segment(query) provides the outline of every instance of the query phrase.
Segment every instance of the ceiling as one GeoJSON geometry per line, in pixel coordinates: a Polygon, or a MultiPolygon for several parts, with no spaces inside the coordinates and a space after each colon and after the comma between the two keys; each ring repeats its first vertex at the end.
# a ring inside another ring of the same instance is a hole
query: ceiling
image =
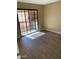
{"type": "Polygon", "coordinates": [[[49,4],[60,0],[17,0],[18,2],[22,2],[35,4],[36,4],[44,5],[49,4]]]}

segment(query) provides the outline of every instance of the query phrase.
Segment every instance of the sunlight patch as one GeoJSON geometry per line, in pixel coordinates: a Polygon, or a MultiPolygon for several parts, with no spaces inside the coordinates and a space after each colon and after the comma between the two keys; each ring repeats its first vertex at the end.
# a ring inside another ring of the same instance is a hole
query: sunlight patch
{"type": "Polygon", "coordinates": [[[31,39],[35,39],[43,35],[45,35],[45,33],[41,32],[36,32],[32,34],[25,36],[31,39]]]}

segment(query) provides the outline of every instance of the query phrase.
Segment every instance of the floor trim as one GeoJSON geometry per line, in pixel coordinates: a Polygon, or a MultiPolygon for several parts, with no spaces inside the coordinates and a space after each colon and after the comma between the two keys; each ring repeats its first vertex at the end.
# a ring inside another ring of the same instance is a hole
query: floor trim
{"type": "Polygon", "coordinates": [[[54,32],[60,34],[61,34],[61,32],[53,31],[50,32],[54,32]]]}
{"type": "Polygon", "coordinates": [[[45,29],[48,31],[55,32],[53,33],[61,34],[61,32],[53,31],[55,30],[51,30],[45,29]]]}

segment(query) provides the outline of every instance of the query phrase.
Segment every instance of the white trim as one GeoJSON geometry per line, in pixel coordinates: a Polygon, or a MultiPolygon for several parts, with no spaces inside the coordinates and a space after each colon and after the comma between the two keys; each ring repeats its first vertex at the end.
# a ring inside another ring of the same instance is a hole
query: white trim
{"type": "Polygon", "coordinates": [[[62,33],[57,31],[46,29],[45,30],[53,32],[59,34],[60,34],[62,33]]]}
{"type": "Polygon", "coordinates": [[[61,34],[61,32],[53,31],[50,32],[54,32],[60,34],[61,34]]]}

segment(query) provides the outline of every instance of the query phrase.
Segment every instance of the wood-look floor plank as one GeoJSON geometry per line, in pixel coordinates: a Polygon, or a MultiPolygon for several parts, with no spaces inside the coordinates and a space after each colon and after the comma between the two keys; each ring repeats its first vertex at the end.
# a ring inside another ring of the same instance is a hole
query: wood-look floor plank
{"type": "Polygon", "coordinates": [[[18,40],[19,49],[20,49],[21,58],[24,59],[61,59],[61,35],[60,34],[52,33],[54,32],[44,31],[46,34],[42,36],[37,38],[37,39],[32,40],[28,38],[24,37],[22,37],[22,38],[18,40]]]}

